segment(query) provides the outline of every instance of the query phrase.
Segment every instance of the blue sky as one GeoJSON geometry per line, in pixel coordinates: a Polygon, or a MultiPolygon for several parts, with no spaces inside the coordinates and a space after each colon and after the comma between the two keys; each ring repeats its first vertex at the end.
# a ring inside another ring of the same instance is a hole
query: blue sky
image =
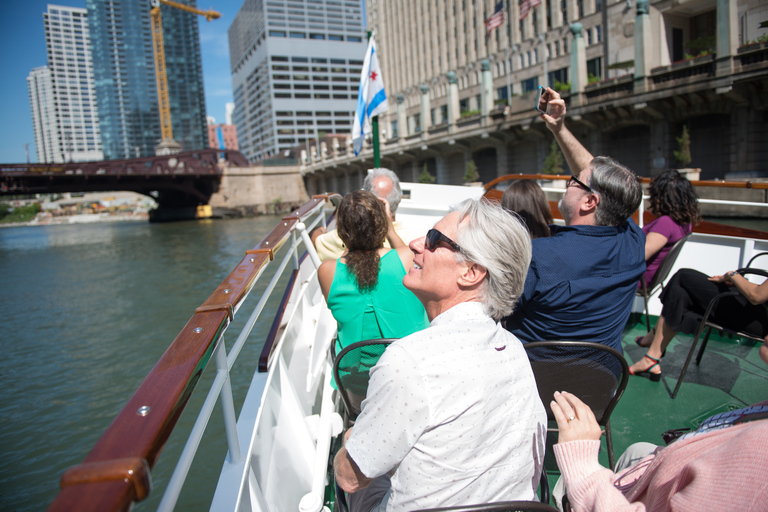
{"type": "MultiPolygon", "coordinates": [[[[57,2],[48,2],[36,0],[19,0],[12,2],[3,2],[3,14],[0,20],[0,67],[2,74],[0,87],[0,163],[22,163],[26,161],[24,144],[28,143],[30,162],[37,162],[26,80],[29,73],[35,67],[46,65],[47,59],[42,16],[49,3],[74,7],[85,7],[85,0],[65,0],[57,2]]],[[[215,117],[218,122],[225,122],[225,103],[233,101],[230,70],[227,31],[244,0],[198,0],[197,5],[202,9],[212,8],[222,14],[221,18],[207,23],[201,16],[199,22],[207,115],[215,117]]]]}

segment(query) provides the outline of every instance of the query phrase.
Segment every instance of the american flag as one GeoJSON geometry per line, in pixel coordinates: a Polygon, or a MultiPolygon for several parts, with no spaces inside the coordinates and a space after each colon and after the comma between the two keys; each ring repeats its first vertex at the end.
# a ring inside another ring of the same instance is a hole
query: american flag
{"type": "Polygon", "coordinates": [[[505,12],[503,6],[503,1],[499,1],[496,5],[494,13],[488,18],[485,22],[487,33],[490,33],[493,29],[497,28],[503,24],[505,20],[505,12]]]}
{"type": "Polygon", "coordinates": [[[539,5],[541,0],[523,0],[520,5],[519,20],[523,20],[528,14],[535,6],[539,5]]]}

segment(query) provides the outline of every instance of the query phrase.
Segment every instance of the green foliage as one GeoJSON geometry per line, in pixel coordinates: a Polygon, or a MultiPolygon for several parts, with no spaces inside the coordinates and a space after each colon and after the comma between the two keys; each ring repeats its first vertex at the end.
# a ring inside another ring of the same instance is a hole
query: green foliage
{"type": "Polygon", "coordinates": [[[477,170],[477,166],[473,160],[466,162],[465,173],[462,180],[466,183],[475,182],[479,180],[479,174],[477,170]]]}
{"type": "Polygon", "coordinates": [[[460,114],[460,118],[463,118],[471,116],[478,114],[480,114],[480,110],[470,110],[468,111],[462,111],[460,114]]]}
{"type": "Polygon", "coordinates": [[[427,164],[425,163],[419,176],[419,183],[431,184],[436,182],[436,178],[430,174],[427,168],[427,164]]]}
{"type": "Polygon", "coordinates": [[[678,145],[678,150],[672,151],[676,160],[681,167],[687,166],[691,162],[690,143],[690,137],[686,124],[683,127],[682,135],[676,138],[678,145]]]}
{"type": "Polygon", "coordinates": [[[542,171],[543,174],[548,174],[552,175],[561,174],[565,174],[563,167],[564,161],[564,157],[556,140],[553,137],[550,147],[550,152],[545,159],[542,171]]]}
{"type": "Polygon", "coordinates": [[[38,203],[33,203],[29,205],[14,208],[13,210],[9,212],[10,208],[8,205],[3,203],[5,208],[6,214],[0,218],[0,223],[11,223],[28,222],[32,221],[37,213],[41,211],[41,205],[38,203]]]}
{"type": "Polygon", "coordinates": [[[571,88],[571,83],[570,81],[566,82],[561,82],[556,80],[554,86],[555,91],[560,92],[569,92],[571,88]]]}
{"type": "Polygon", "coordinates": [[[589,73],[588,76],[588,84],[599,82],[601,79],[600,77],[595,75],[591,73],[589,73]]]}
{"type": "Polygon", "coordinates": [[[684,44],[684,46],[690,54],[697,57],[709,54],[715,52],[716,44],[716,36],[708,36],[706,37],[701,37],[690,41],[684,44]]]}
{"type": "Polygon", "coordinates": [[[0,219],[1,219],[8,215],[12,210],[12,208],[6,203],[0,203],[0,219]]]}

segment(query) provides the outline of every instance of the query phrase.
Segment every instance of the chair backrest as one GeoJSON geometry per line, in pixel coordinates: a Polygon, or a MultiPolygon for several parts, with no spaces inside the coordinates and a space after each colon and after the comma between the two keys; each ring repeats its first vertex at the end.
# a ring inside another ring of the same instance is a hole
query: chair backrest
{"type": "Polygon", "coordinates": [[[599,343],[576,341],[539,341],[524,344],[537,384],[539,394],[547,412],[548,418],[552,422],[555,418],[549,406],[555,391],[567,391],[577,396],[592,409],[599,424],[605,427],[616,404],[621,397],[626,387],[629,375],[628,364],[620,352],[613,348],[599,343]]]}
{"type": "Polygon", "coordinates": [[[657,286],[665,281],[678,257],[684,244],[689,238],[692,235],[689,233],[674,244],[664,258],[664,259],[658,268],[652,280],[648,286],[648,290],[650,291],[654,290],[657,286]]]}
{"type": "Polygon", "coordinates": [[[501,502],[484,504],[435,508],[429,509],[423,509],[416,512],[433,512],[454,511],[477,512],[559,512],[558,509],[548,504],[536,501],[510,501],[506,502],[501,502]]]}
{"type": "Polygon", "coordinates": [[[368,386],[370,369],[376,364],[388,345],[395,339],[377,339],[357,342],[350,345],[341,350],[334,361],[333,374],[341,396],[350,418],[354,420],[361,411],[361,403],[365,398],[368,386]]]}
{"type": "Polygon", "coordinates": [[[760,252],[753,256],[749,261],[747,265],[748,269],[750,267],[752,267],[754,261],[759,257],[768,255],[768,252],[760,252]]]}

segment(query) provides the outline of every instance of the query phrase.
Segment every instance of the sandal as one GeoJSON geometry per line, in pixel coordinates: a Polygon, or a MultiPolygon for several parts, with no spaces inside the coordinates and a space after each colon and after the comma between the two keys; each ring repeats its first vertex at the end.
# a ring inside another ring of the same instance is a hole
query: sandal
{"type": "Polygon", "coordinates": [[[660,368],[660,359],[653,358],[646,353],[644,356],[655,363],[645,370],[636,373],[632,371],[631,366],[628,372],[632,375],[645,377],[649,378],[653,382],[659,382],[661,379],[661,373],[653,373],[649,371],[658,365],[660,368]]]}
{"type": "MultiPolygon", "coordinates": [[[[635,338],[635,343],[639,346],[643,348],[649,348],[649,346],[642,345],[640,342],[646,337],[643,335],[642,335],[635,338]]],[[[662,353],[662,358],[664,357],[666,353],[666,348],[662,353]]]]}

